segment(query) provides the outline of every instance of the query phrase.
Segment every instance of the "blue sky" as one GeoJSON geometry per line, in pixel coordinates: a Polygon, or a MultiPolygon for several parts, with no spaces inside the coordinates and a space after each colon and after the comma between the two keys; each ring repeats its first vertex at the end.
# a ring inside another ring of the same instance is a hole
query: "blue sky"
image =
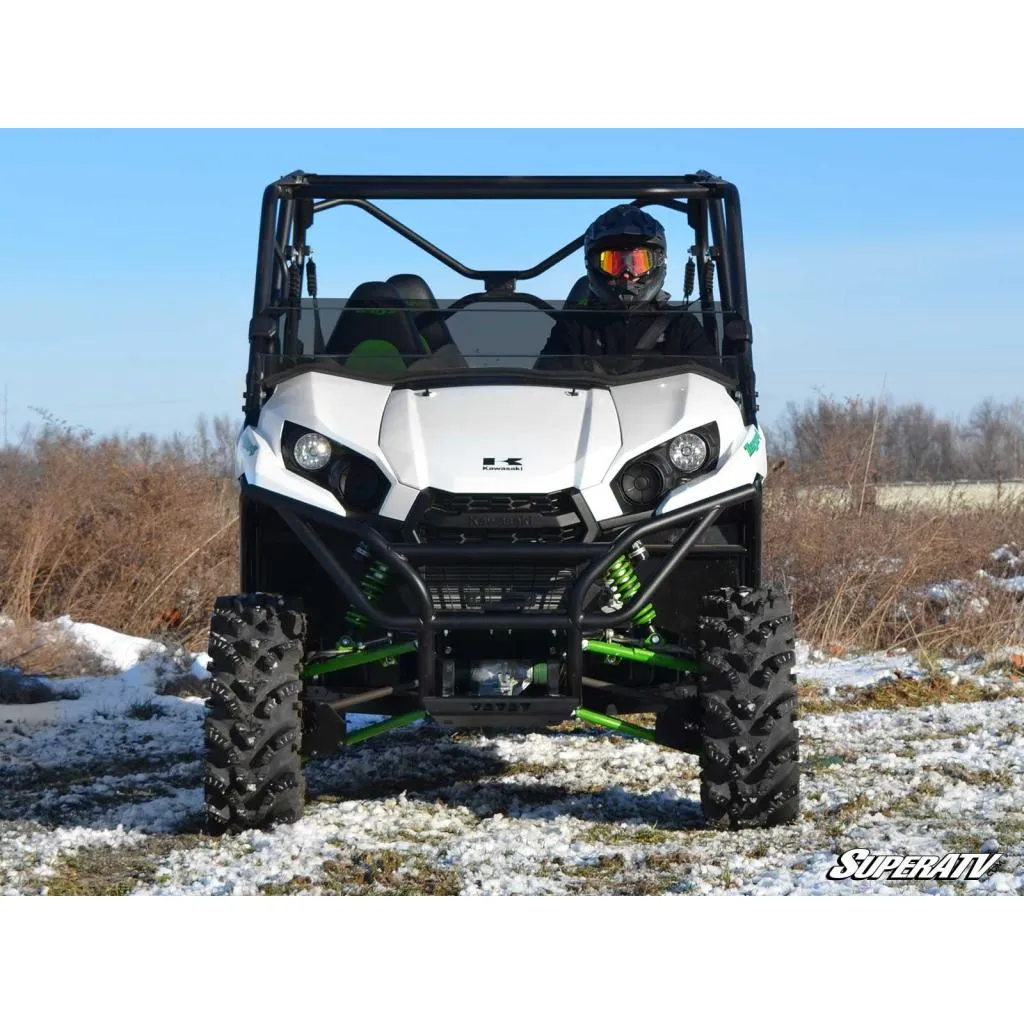
{"type": "MultiPolygon", "coordinates": [[[[0,203],[5,239],[0,258],[7,319],[0,386],[8,385],[9,435],[38,420],[32,406],[98,431],[188,429],[200,413],[238,415],[243,383],[260,194],[267,182],[295,168],[324,173],[672,174],[704,168],[738,183],[743,201],[751,307],[763,418],[769,424],[789,402],[821,394],[872,396],[884,389],[893,400],[916,400],[961,418],[984,396],[1010,400],[1023,394],[1024,305],[1024,131],[778,131],[764,130],[226,131],[0,131],[0,203]]],[[[605,203],[444,207],[402,203],[389,208],[471,266],[531,264],[582,230],[605,203]]],[[[338,293],[355,281],[398,270],[424,271],[440,294],[454,294],[451,275],[355,211],[339,211],[329,230],[339,242],[319,253],[323,294],[338,293]],[[361,253],[360,265],[343,268],[339,261],[361,253]]],[[[550,298],[582,271],[575,264],[548,276],[550,298]]],[[[670,255],[669,290],[680,294],[683,258],[670,255]]]]}

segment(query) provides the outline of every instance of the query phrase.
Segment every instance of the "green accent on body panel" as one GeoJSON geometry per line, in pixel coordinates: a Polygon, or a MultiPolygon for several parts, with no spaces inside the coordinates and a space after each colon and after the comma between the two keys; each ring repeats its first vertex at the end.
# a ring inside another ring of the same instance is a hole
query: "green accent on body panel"
{"type": "Polygon", "coordinates": [[[742,446],[749,456],[753,456],[760,447],[761,435],[759,430],[755,430],[753,437],[742,446]]]}

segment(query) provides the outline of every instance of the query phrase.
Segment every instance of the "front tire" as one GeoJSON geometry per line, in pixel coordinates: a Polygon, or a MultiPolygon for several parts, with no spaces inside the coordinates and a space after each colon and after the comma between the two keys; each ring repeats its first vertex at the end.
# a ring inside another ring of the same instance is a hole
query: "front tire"
{"type": "Polygon", "coordinates": [[[205,811],[207,832],[216,835],[298,820],[303,814],[305,790],[300,754],[302,728],[301,711],[301,666],[306,623],[298,602],[265,593],[218,598],[212,615],[209,648],[212,682],[205,723],[205,811]]]}
{"type": "Polygon", "coordinates": [[[799,812],[798,732],[795,725],[797,698],[792,668],[795,659],[792,609],[789,600],[769,586],[758,590],[727,588],[705,597],[700,608],[699,636],[702,673],[699,679],[701,706],[701,804],[710,827],[729,830],[793,823],[799,812]]]}

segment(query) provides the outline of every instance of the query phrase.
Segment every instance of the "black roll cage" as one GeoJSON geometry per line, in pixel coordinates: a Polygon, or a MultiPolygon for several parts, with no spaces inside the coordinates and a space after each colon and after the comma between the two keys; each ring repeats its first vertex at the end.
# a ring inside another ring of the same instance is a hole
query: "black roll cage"
{"type": "Polygon", "coordinates": [[[636,176],[325,176],[296,171],[267,186],[263,195],[252,318],[249,331],[250,356],[245,395],[246,423],[255,424],[265,397],[263,356],[295,354],[300,304],[291,285],[289,267],[302,269],[306,254],[306,235],[316,213],[342,205],[360,208],[461,276],[484,283],[484,290],[459,300],[452,312],[470,302],[517,299],[537,304],[535,297],[516,293],[516,283],[539,276],[584,246],[582,234],[537,264],[522,270],[477,270],[468,267],[375,205],[371,199],[589,199],[628,200],[639,206],[660,205],[686,214],[695,239],[694,253],[701,314],[710,337],[715,336],[713,295],[705,288],[705,271],[710,252],[717,270],[724,319],[723,356],[733,357],[746,422],[755,423],[757,411],[739,194],[736,186],[705,171],[670,177],[636,176]],[[286,316],[283,337],[277,331],[280,316],[286,316]]]}

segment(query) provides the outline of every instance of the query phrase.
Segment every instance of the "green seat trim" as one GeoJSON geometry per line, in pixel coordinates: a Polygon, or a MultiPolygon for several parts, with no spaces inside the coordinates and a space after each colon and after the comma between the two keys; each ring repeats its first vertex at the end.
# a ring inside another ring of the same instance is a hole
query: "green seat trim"
{"type": "Polygon", "coordinates": [[[354,348],[345,360],[345,368],[380,373],[402,373],[406,368],[406,361],[392,343],[383,339],[366,339],[354,348]]]}

